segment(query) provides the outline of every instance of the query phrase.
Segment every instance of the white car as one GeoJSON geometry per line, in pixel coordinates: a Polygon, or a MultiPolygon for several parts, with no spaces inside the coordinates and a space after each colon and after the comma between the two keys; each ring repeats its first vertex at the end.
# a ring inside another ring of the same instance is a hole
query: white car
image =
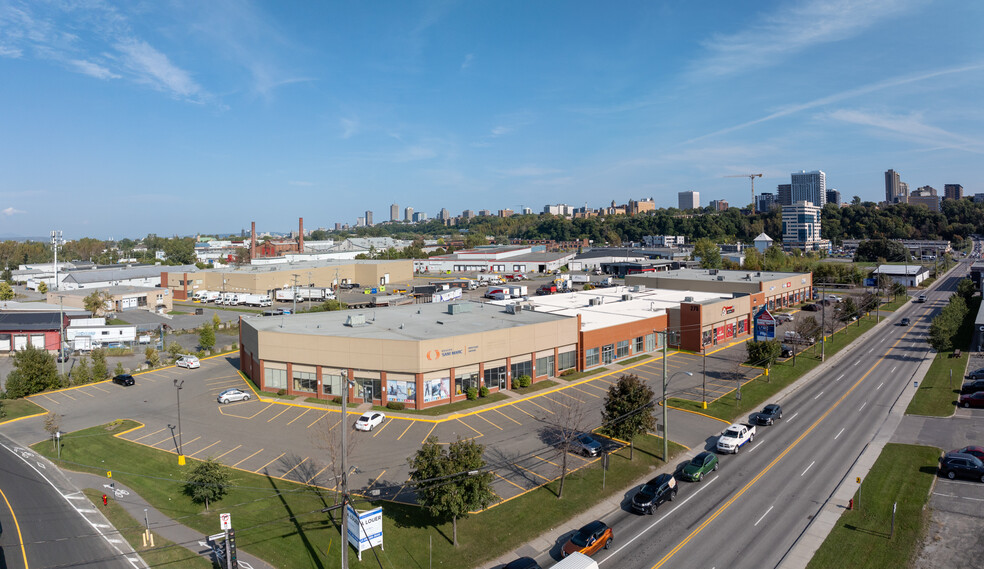
{"type": "Polygon", "coordinates": [[[195,369],[200,368],[200,362],[198,357],[194,356],[181,356],[176,362],[176,367],[182,367],[190,369],[195,369]]]}
{"type": "Polygon", "coordinates": [[[371,411],[363,414],[355,423],[355,429],[362,431],[371,431],[374,427],[380,425],[385,419],[384,413],[371,411]]]}
{"type": "Polygon", "coordinates": [[[219,404],[227,404],[231,402],[242,401],[248,401],[250,398],[250,394],[237,388],[231,388],[225,390],[218,395],[217,400],[219,404]]]}

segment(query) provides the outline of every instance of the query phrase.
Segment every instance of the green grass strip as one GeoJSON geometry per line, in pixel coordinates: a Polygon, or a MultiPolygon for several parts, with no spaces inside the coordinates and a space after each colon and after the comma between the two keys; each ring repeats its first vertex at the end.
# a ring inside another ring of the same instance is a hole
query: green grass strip
{"type": "Polygon", "coordinates": [[[943,417],[953,415],[965,374],[968,360],[966,353],[973,337],[973,328],[981,301],[980,297],[973,297],[968,304],[968,312],[956,334],[953,344],[963,350],[963,355],[959,358],[951,358],[952,352],[938,353],[926,375],[920,382],[916,392],[906,411],[907,414],[943,417]]]}
{"type": "Polygon", "coordinates": [[[21,418],[46,412],[43,408],[34,403],[28,399],[15,399],[13,400],[0,400],[0,424],[16,420],[21,418]]]}

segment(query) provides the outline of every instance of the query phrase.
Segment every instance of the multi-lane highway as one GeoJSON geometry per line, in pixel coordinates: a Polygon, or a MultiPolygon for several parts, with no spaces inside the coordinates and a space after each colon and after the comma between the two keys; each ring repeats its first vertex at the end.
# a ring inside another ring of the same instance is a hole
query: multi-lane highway
{"type": "Polygon", "coordinates": [[[681,489],[675,501],[664,504],[653,516],[638,516],[628,512],[629,491],[622,510],[605,518],[617,535],[613,547],[595,557],[602,567],[653,569],[664,567],[697,567],[760,568],[777,566],[886,419],[889,409],[905,388],[910,389],[919,365],[930,352],[925,337],[931,318],[955,289],[958,276],[965,274],[965,264],[929,292],[927,304],[908,304],[895,313],[874,333],[868,334],[823,368],[819,375],[781,400],[785,418],[773,427],[758,427],[758,436],[737,455],[722,456],[720,469],[699,483],[681,482],[681,489]],[[907,327],[896,325],[904,315],[914,322],[907,327]]]}

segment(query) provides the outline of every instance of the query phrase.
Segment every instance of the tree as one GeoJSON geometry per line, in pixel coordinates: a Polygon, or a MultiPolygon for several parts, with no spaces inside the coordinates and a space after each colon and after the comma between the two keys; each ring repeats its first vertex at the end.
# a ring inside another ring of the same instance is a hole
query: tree
{"type": "Polygon", "coordinates": [[[176,341],[172,341],[167,347],[167,352],[171,360],[176,360],[181,352],[183,348],[176,341]]]}
{"type": "Polygon", "coordinates": [[[213,313],[212,321],[212,325],[215,331],[218,331],[221,324],[221,319],[218,314],[219,313],[213,313]]]}
{"type": "Polygon", "coordinates": [[[237,266],[241,266],[250,263],[250,250],[244,247],[240,247],[235,250],[234,264],[237,266]]]}
{"type": "Polygon", "coordinates": [[[459,439],[451,444],[446,452],[436,437],[430,437],[408,461],[411,469],[410,479],[415,485],[418,502],[430,512],[432,516],[443,521],[451,518],[453,530],[453,543],[457,548],[457,519],[466,517],[470,511],[483,509],[493,502],[494,496],[491,487],[494,474],[490,471],[483,471],[486,465],[483,455],[485,447],[471,440],[459,439]]]}
{"type": "Polygon", "coordinates": [[[123,362],[117,362],[117,363],[114,370],[114,375],[122,375],[126,374],[126,371],[122,363],[123,362]]]}
{"type": "Polygon", "coordinates": [[[758,341],[750,340],[745,343],[747,356],[746,362],[752,365],[766,367],[771,367],[782,356],[782,349],[780,340],[768,340],[758,341]]]}
{"type": "Polygon", "coordinates": [[[166,241],[163,248],[169,263],[181,265],[194,263],[196,259],[194,249],[194,239],[189,237],[185,238],[179,238],[175,237],[166,241]]]}
{"type": "Polygon", "coordinates": [[[633,440],[636,436],[656,429],[656,420],[653,407],[654,391],[634,374],[622,374],[610,388],[604,402],[602,413],[603,429],[608,436],[628,441],[630,446],[630,461],[633,460],[634,448],[633,440]]]}
{"type": "Polygon", "coordinates": [[[843,300],[841,309],[838,314],[838,317],[842,322],[847,323],[851,321],[851,319],[859,317],[857,304],[853,296],[848,296],[843,300]]]}
{"type": "Polygon", "coordinates": [[[9,285],[12,285],[13,283],[12,269],[9,263],[5,263],[3,271],[0,275],[0,279],[9,285]]]}
{"type": "Polygon", "coordinates": [[[13,289],[9,283],[5,281],[0,282],[0,301],[13,300],[15,295],[13,289]]]}
{"type": "Polygon", "coordinates": [[[111,297],[107,291],[95,290],[83,299],[83,307],[95,316],[103,315],[107,311],[109,302],[111,301],[111,297]]]}
{"type": "Polygon", "coordinates": [[[78,361],[70,372],[72,379],[72,383],[75,385],[83,385],[89,383],[92,377],[88,359],[83,357],[78,361]]]}
{"type": "Polygon", "coordinates": [[[61,424],[60,422],[60,418],[55,412],[49,412],[45,417],[43,425],[44,429],[51,437],[53,444],[53,450],[55,447],[55,435],[60,429],[61,424]]]}
{"type": "Polygon", "coordinates": [[[160,363],[160,357],[156,349],[148,346],[145,350],[145,357],[148,364],[152,367],[157,367],[160,363]]]}
{"type": "Polygon", "coordinates": [[[703,268],[720,268],[722,264],[720,249],[713,241],[707,238],[701,238],[696,241],[693,252],[694,259],[700,259],[700,266],[703,268]]]}
{"type": "Polygon", "coordinates": [[[891,293],[893,297],[897,299],[901,297],[906,296],[907,292],[907,287],[902,283],[896,280],[891,286],[891,293]]]}
{"type": "Polygon", "coordinates": [[[108,365],[106,359],[105,351],[101,348],[92,349],[91,356],[93,364],[92,369],[92,376],[94,381],[101,381],[107,378],[109,374],[108,365]]]}
{"type": "Polygon", "coordinates": [[[938,352],[948,351],[952,348],[957,332],[968,312],[968,308],[962,296],[956,294],[951,296],[949,302],[931,322],[928,337],[928,342],[938,352]]]}
{"type": "Polygon", "coordinates": [[[223,464],[209,458],[198,463],[191,471],[185,485],[185,493],[190,496],[195,503],[204,503],[207,512],[210,503],[220,500],[227,492],[229,481],[229,473],[223,464]]]}
{"type": "Polygon", "coordinates": [[[41,392],[47,389],[53,389],[59,387],[60,383],[54,357],[44,349],[29,346],[24,349],[15,351],[13,355],[13,369],[6,377],[6,389],[7,397],[13,399],[41,392]]]}
{"type": "Polygon", "coordinates": [[[881,258],[894,261],[900,261],[907,258],[907,251],[900,241],[891,241],[883,236],[882,238],[863,241],[859,244],[854,257],[855,261],[860,262],[875,262],[881,258]]]}
{"type": "Polygon", "coordinates": [[[968,278],[963,278],[958,282],[956,292],[967,301],[976,294],[976,289],[972,280],[968,278]]]}
{"type": "Polygon", "coordinates": [[[814,316],[807,316],[797,321],[796,327],[796,331],[799,335],[799,340],[809,344],[814,342],[817,334],[820,330],[820,325],[814,316]]]}
{"type": "Polygon", "coordinates": [[[48,287],[46,283],[42,282],[38,284],[37,290],[39,294],[47,294],[48,291],[48,287]]]}
{"type": "Polygon", "coordinates": [[[202,325],[199,331],[199,346],[204,351],[210,351],[214,346],[216,341],[215,330],[213,326],[207,325],[202,325]]]}

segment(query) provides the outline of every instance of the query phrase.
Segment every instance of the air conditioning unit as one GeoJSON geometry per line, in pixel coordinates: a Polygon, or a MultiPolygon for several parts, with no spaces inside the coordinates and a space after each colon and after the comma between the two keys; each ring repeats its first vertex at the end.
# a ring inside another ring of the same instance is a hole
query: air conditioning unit
{"type": "Polygon", "coordinates": [[[523,310],[523,306],[519,304],[511,304],[506,306],[506,312],[509,314],[520,314],[523,310]]]}
{"type": "Polygon", "coordinates": [[[345,323],[346,326],[353,327],[366,326],[366,319],[364,314],[354,314],[348,316],[345,323]]]}
{"type": "Polygon", "coordinates": [[[708,274],[713,276],[718,274],[718,269],[709,269],[708,274]]]}
{"type": "Polygon", "coordinates": [[[724,275],[721,275],[717,276],[717,278],[718,281],[723,281],[725,280],[725,276],[724,275]]]}
{"type": "Polygon", "coordinates": [[[694,302],[694,297],[692,296],[685,296],[683,302],[687,303],[691,303],[694,302]]]}
{"type": "Polygon", "coordinates": [[[630,294],[622,294],[621,296],[621,300],[624,301],[628,301],[632,300],[632,295],[630,294]]]}
{"type": "Polygon", "coordinates": [[[602,304],[602,300],[600,297],[597,297],[589,299],[589,306],[598,306],[602,304]]]}

